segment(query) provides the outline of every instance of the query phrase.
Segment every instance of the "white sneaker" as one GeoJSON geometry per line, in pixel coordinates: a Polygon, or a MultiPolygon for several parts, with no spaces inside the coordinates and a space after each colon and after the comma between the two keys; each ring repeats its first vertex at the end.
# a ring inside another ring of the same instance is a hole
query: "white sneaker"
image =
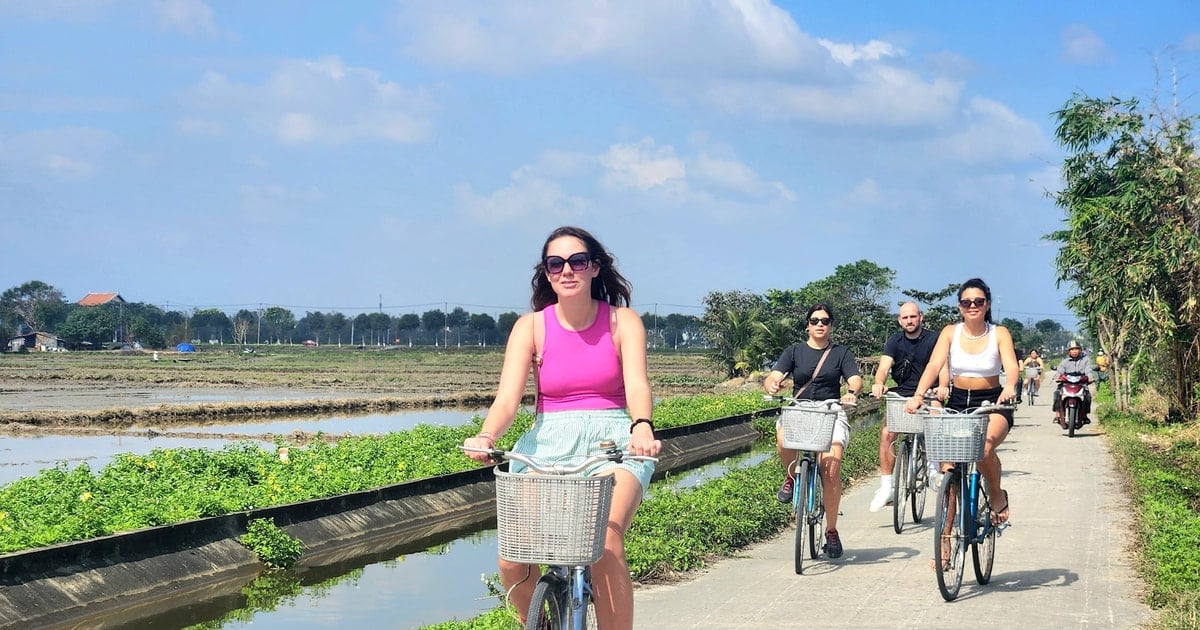
{"type": "Polygon", "coordinates": [[[928,466],[928,480],[930,488],[936,490],[939,486],[944,476],[944,475],[940,470],[940,466],[936,463],[930,462],[928,466]]]}
{"type": "Polygon", "coordinates": [[[881,485],[877,490],[871,501],[869,508],[871,512],[877,512],[881,510],[886,506],[892,504],[893,488],[889,485],[881,485]]]}

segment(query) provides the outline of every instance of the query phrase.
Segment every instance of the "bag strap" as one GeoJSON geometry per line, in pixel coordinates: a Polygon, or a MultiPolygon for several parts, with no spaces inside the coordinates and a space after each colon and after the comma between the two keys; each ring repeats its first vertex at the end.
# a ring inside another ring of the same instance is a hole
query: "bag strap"
{"type": "Polygon", "coordinates": [[[545,338],[545,308],[541,311],[533,311],[533,319],[534,353],[532,359],[534,385],[535,389],[534,394],[534,409],[536,413],[540,389],[539,384],[539,375],[542,362],[542,355],[544,350],[545,338]]]}
{"type": "Polygon", "coordinates": [[[792,398],[798,398],[811,384],[819,372],[829,354],[833,344],[831,342],[824,350],[811,377],[792,398]]]}

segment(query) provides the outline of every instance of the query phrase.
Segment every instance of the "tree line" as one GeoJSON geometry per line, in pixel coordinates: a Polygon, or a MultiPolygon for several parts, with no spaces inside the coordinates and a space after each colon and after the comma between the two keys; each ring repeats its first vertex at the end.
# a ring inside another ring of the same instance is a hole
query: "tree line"
{"type": "MultiPolygon", "coordinates": [[[[367,346],[407,345],[414,346],[484,346],[504,343],[520,314],[506,311],[495,317],[487,313],[470,313],[461,307],[395,315],[375,311],[351,316],[338,312],[307,312],[299,318],[289,309],[277,305],[260,309],[241,309],[231,315],[217,308],[194,309],[190,312],[164,309],[152,304],[133,302],[84,307],[66,301],[61,290],[36,279],[0,293],[0,328],[10,337],[31,332],[47,332],[56,336],[72,349],[101,348],[137,343],[147,348],[168,348],[184,342],[249,344],[304,343],[367,346]]],[[[699,333],[700,321],[696,316],[675,313],[659,316],[648,312],[642,315],[647,331],[648,342],[652,347],[691,348],[704,345],[699,333]]]]}
{"type": "MultiPolygon", "coordinates": [[[[768,367],[789,344],[805,339],[805,317],[808,307],[817,303],[830,304],[836,320],[831,334],[834,342],[849,346],[857,357],[879,355],[888,336],[899,330],[897,319],[899,305],[905,301],[915,301],[925,314],[925,326],[935,331],[959,319],[956,302],[958,283],[933,291],[910,289],[899,292],[906,300],[896,301],[895,271],[867,260],[837,266],[832,274],[797,289],[772,289],[762,294],[744,291],[711,292],[704,297],[705,312],[701,322],[701,334],[712,343],[709,356],[714,366],[728,377],[743,376],[768,367]]],[[[1012,318],[1003,318],[999,323],[1008,327],[1018,349],[1063,348],[1072,335],[1053,319],[1024,323],[1012,318]]]]}

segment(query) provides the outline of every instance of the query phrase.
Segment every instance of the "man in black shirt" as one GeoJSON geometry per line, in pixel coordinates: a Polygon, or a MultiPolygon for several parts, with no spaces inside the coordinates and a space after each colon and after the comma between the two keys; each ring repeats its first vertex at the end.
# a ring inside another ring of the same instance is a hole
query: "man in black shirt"
{"type": "MultiPolygon", "coordinates": [[[[872,395],[879,399],[888,389],[885,385],[889,372],[896,384],[891,390],[907,398],[913,396],[920,378],[928,363],[939,335],[923,327],[923,315],[915,302],[907,302],[900,306],[898,321],[902,331],[896,333],[887,340],[872,384],[872,395]]],[[[893,473],[895,462],[894,444],[896,434],[889,431],[886,419],[881,423],[880,456],[881,484],[870,504],[870,512],[877,512],[891,502],[893,491],[893,473]]],[[[939,400],[948,395],[949,370],[944,368],[939,377],[937,396],[939,400]]]]}

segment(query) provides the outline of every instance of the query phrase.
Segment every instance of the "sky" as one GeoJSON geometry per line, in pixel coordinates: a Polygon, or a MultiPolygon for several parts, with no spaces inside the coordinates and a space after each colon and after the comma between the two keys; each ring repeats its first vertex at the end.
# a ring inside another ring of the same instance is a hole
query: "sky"
{"type": "Polygon", "coordinates": [[[1074,94],[1171,102],[1174,92],[1184,113],[1200,113],[1200,4],[1190,0],[1127,2],[770,2],[762,0],[417,1],[0,0],[0,218],[9,229],[0,250],[0,291],[36,279],[58,288],[73,302],[89,292],[119,292],[125,299],[175,310],[284,306],[300,317],[308,311],[419,313],[435,308],[492,313],[528,310],[531,277],[546,236],[559,225],[579,225],[597,235],[633,286],[633,306],[641,312],[702,314],[702,298],[710,291],[796,289],[863,258],[895,271],[898,289],[936,290],[978,275],[992,286],[996,317],[1076,323],[1055,280],[1055,246],[1041,237],[1061,227],[1064,214],[1053,202],[1064,152],[1054,140],[1055,114],[1074,94]]]}

